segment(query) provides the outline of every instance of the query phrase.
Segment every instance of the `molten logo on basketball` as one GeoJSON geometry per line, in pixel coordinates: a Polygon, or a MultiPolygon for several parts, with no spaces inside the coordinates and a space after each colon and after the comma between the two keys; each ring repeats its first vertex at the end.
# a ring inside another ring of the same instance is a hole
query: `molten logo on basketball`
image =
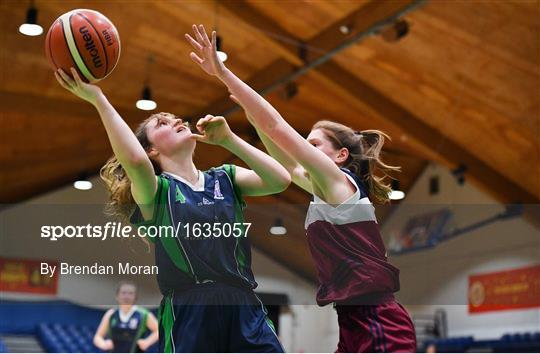
{"type": "Polygon", "coordinates": [[[83,35],[82,37],[85,42],[85,47],[92,58],[92,61],[94,65],[94,67],[98,68],[102,66],[102,62],[101,58],[92,38],[92,37],[86,27],[87,26],[83,26],[79,28],[79,32],[83,35]]]}
{"type": "Polygon", "coordinates": [[[108,46],[110,46],[114,44],[112,36],[109,33],[106,29],[102,31],[102,33],[106,41],[108,46]]]}

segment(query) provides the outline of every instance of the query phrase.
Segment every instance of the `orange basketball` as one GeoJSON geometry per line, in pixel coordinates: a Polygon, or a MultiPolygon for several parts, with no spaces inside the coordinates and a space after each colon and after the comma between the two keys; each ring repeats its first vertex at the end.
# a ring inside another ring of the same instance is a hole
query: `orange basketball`
{"type": "Polygon", "coordinates": [[[107,77],[114,70],[120,55],[120,40],[118,32],[112,22],[102,14],[96,11],[85,9],[76,9],[62,15],[52,24],[47,34],[45,45],[46,56],[54,69],[62,68],[66,73],[70,73],[70,68],[74,67],[85,82],[95,83],[107,77]]]}

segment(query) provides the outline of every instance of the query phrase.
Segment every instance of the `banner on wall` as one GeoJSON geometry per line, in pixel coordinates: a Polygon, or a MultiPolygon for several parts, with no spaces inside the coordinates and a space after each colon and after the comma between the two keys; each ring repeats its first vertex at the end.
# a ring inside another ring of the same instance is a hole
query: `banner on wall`
{"type": "Polygon", "coordinates": [[[14,259],[10,258],[0,258],[0,292],[12,292],[53,295],[57,295],[58,279],[57,272],[52,276],[49,274],[41,274],[41,267],[47,265],[51,267],[58,266],[58,262],[41,260],[14,259]]]}
{"type": "Polygon", "coordinates": [[[496,311],[540,307],[540,264],[528,267],[504,271],[469,276],[468,296],[469,308],[469,313],[479,313],[491,311],[496,311]]]}
{"type": "Polygon", "coordinates": [[[452,217],[452,213],[449,209],[445,208],[436,211],[414,216],[410,218],[402,230],[390,234],[390,239],[388,249],[391,254],[401,254],[428,248],[433,247],[440,241],[443,235],[444,228],[452,217]]]}

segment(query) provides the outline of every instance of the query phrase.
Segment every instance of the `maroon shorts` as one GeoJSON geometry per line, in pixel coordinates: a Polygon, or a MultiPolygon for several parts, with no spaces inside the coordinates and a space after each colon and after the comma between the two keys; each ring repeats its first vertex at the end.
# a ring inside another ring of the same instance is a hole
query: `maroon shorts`
{"type": "Polygon", "coordinates": [[[409,315],[402,305],[393,300],[390,301],[376,305],[336,305],[336,309],[338,314],[339,332],[339,340],[338,347],[336,352],[351,352],[355,353],[366,352],[416,352],[416,337],[414,327],[409,315]]]}

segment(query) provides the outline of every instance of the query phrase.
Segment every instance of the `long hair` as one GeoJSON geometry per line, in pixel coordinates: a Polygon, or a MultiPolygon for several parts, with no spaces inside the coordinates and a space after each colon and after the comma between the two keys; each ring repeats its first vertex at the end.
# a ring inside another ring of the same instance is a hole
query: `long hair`
{"type": "Polygon", "coordinates": [[[388,165],[382,161],[381,152],[386,138],[391,139],[388,135],[378,130],[373,130],[355,131],[349,127],[339,123],[330,121],[319,121],[314,125],[312,129],[320,129],[331,142],[335,149],[347,148],[349,152],[349,157],[341,167],[345,167],[358,176],[364,183],[368,189],[369,196],[378,202],[383,204],[388,202],[391,189],[390,185],[385,183],[385,179],[389,176],[389,172],[402,170],[399,166],[394,166],[388,165]]]}
{"type": "MultiPolygon", "coordinates": [[[[132,196],[131,189],[131,182],[128,178],[126,172],[114,154],[100,170],[100,178],[104,181],[109,192],[109,198],[105,210],[108,215],[121,221],[128,223],[129,219],[135,208],[135,202],[132,196]]],[[[135,136],[145,151],[149,151],[152,145],[148,138],[146,127],[149,121],[160,116],[167,116],[176,119],[177,117],[170,113],[162,113],[164,112],[151,115],[140,124],[135,131],[135,136]]],[[[150,159],[156,175],[161,174],[162,170],[159,164],[155,161],[150,159]]]]}

